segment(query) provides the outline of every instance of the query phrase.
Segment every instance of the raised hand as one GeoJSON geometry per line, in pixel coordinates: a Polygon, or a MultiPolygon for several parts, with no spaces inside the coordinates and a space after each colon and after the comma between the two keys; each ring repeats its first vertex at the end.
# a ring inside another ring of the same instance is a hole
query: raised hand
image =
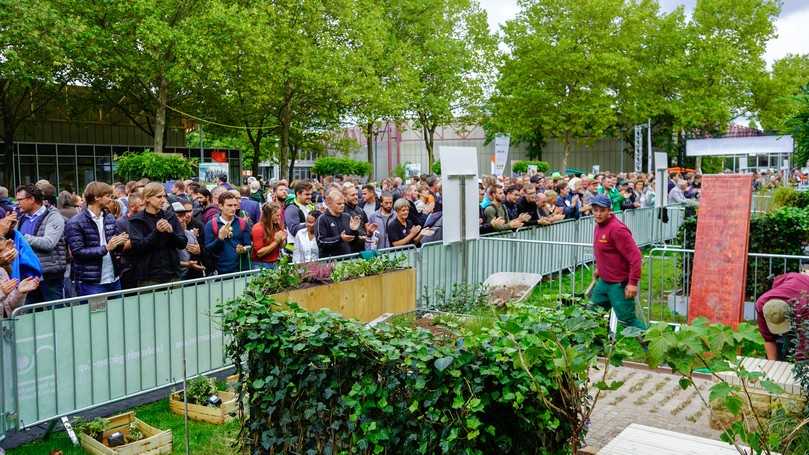
{"type": "Polygon", "coordinates": [[[186,250],[191,254],[195,255],[199,255],[201,251],[201,248],[199,244],[196,244],[188,243],[186,247],[186,250]]]}
{"type": "Polygon", "coordinates": [[[278,242],[281,242],[286,239],[287,235],[285,230],[281,230],[277,232],[276,232],[274,236],[274,240],[278,242]]]}
{"type": "Polygon", "coordinates": [[[40,282],[39,278],[32,277],[28,277],[23,280],[17,287],[18,291],[22,293],[26,293],[34,291],[38,288],[40,282]]]}
{"type": "Polygon", "coordinates": [[[361,219],[357,216],[353,216],[351,219],[350,224],[349,226],[351,230],[355,230],[355,231],[359,229],[361,223],[361,219]]]}
{"type": "Polygon", "coordinates": [[[355,238],[355,236],[349,235],[344,232],[346,231],[342,231],[340,235],[341,239],[346,242],[350,242],[354,240],[355,238]]]}
{"type": "Polygon", "coordinates": [[[231,228],[230,224],[226,224],[220,228],[218,234],[218,238],[221,240],[225,240],[231,236],[231,228]]]}
{"type": "Polygon", "coordinates": [[[17,255],[17,250],[13,248],[13,242],[9,241],[12,244],[10,245],[7,244],[0,254],[0,264],[10,264],[16,259],[17,255]]]}
{"type": "Polygon", "coordinates": [[[17,216],[15,211],[10,211],[4,218],[0,219],[0,235],[4,236],[8,234],[16,223],[17,221],[17,216]]]}
{"type": "Polygon", "coordinates": [[[9,279],[0,284],[0,289],[3,293],[7,295],[13,291],[17,286],[18,282],[16,279],[9,279]]]}

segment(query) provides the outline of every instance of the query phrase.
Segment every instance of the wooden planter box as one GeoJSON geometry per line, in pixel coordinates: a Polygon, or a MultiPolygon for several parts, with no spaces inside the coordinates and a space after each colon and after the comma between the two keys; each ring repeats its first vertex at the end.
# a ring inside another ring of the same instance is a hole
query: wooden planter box
{"type": "MultiPolygon", "coordinates": [[[[202,421],[214,424],[222,424],[233,419],[237,409],[237,396],[234,392],[220,391],[216,393],[222,401],[220,407],[214,407],[188,403],[188,415],[190,419],[197,421],[202,421]]],[[[169,402],[170,409],[173,413],[184,416],[185,406],[181,396],[181,392],[175,392],[170,395],[169,402]]]]}
{"type": "Polygon", "coordinates": [[[415,311],[416,305],[416,281],[415,270],[410,268],[368,277],[364,277],[337,283],[326,284],[279,293],[272,296],[278,303],[294,302],[310,312],[326,308],[336,312],[347,318],[352,318],[364,323],[372,321],[385,313],[399,314],[415,311]]]}
{"type": "Polygon", "coordinates": [[[172,450],[172,433],[168,430],[162,431],[151,426],[136,418],[133,411],[107,418],[107,428],[103,434],[102,440],[106,441],[111,434],[118,430],[128,436],[130,423],[134,421],[145,437],[141,440],[112,448],[85,434],[78,433],[82,448],[90,454],[99,455],[147,455],[170,454],[172,450]]]}

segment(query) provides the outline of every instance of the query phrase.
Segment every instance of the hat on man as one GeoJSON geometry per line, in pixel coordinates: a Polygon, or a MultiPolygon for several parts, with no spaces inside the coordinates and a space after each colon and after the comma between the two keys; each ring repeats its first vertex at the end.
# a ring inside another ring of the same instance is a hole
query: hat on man
{"type": "Polygon", "coordinates": [[[171,205],[174,212],[178,214],[188,212],[192,210],[190,209],[186,209],[184,205],[180,202],[173,202],[171,205]]]}
{"type": "Polygon", "coordinates": [[[787,317],[787,313],[789,307],[786,301],[779,299],[769,299],[763,307],[763,315],[768,328],[773,335],[781,335],[789,331],[791,327],[790,321],[787,317]]]}
{"type": "Polygon", "coordinates": [[[611,200],[605,195],[599,194],[590,199],[590,204],[593,206],[599,206],[605,208],[611,208],[612,206],[611,200]]]}

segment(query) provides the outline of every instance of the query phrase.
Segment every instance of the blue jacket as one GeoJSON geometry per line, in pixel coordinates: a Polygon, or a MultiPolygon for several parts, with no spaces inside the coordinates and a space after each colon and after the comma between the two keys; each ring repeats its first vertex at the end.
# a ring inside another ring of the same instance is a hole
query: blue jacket
{"type": "MultiPolygon", "coordinates": [[[[107,253],[106,247],[100,245],[100,238],[97,226],[89,210],[84,209],[68,221],[65,228],[65,237],[73,259],[71,271],[72,278],[78,282],[94,284],[100,283],[101,279],[103,258],[107,253]]],[[[105,211],[103,220],[105,237],[107,241],[119,233],[115,218],[109,213],[105,211]]],[[[112,254],[114,274],[118,278],[120,271],[120,263],[116,254],[112,254]]]]}
{"type": "Polygon", "coordinates": [[[11,271],[10,278],[20,280],[30,277],[42,277],[42,269],[38,258],[22,234],[15,230],[10,232],[13,232],[15,247],[17,251],[17,256],[11,265],[11,271]]]}
{"type": "Polygon", "coordinates": [[[233,229],[231,237],[223,241],[217,235],[223,225],[224,225],[218,216],[209,221],[204,228],[205,250],[215,258],[215,269],[220,274],[232,273],[240,270],[240,265],[239,256],[236,252],[236,245],[240,244],[244,246],[251,245],[251,234],[249,225],[245,223],[244,230],[241,229],[241,225],[238,219],[234,218],[231,223],[233,229]],[[217,223],[217,234],[213,232],[213,223],[217,223]]]}

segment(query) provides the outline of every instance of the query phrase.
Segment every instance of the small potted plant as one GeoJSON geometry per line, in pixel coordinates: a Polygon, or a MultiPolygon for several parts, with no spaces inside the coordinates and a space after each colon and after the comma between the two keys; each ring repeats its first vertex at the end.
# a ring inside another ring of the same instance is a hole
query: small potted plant
{"type": "Polygon", "coordinates": [[[85,451],[94,455],[145,454],[172,453],[172,433],[168,430],[162,431],[151,426],[136,418],[134,412],[128,412],[114,417],[89,420],[78,418],[72,424],[79,437],[80,442],[85,451]]]}
{"type": "Polygon", "coordinates": [[[182,416],[185,412],[184,397],[188,402],[188,416],[193,420],[202,421],[215,424],[222,424],[232,419],[236,414],[236,394],[229,391],[218,391],[212,381],[204,377],[198,377],[188,382],[186,391],[172,391],[169,401],[170,410],[174,413],[182,416]]]}

